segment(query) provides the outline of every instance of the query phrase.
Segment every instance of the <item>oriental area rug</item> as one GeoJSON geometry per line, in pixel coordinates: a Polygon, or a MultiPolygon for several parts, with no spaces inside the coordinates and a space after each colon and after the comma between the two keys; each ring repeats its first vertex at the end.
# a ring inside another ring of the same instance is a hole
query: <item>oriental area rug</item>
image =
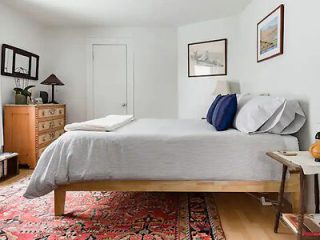
{"type": "Polygon", "coordinates": [[[65,215],[61,217],[54,217],[53,212],[53,193],[36,199],[24,199],[23,194],[29,181],[28,177],[8,187],[0,188],[0,240],[10,239],[23,240],[35,239],[42,240],[74,239],[89,240],[102,239],[107,240],[111,239],[126,240],[180,240],[184,239],[205,240],[225,240],[225,237],[212,193],[165,193],[131,192],[67,192],[65,215]]]}

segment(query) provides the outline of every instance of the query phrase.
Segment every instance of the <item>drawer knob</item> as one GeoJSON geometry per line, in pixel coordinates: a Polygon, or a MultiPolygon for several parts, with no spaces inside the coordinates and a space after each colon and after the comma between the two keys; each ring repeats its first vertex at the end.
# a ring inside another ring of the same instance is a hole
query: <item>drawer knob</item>
{"type": "Polygon", "coordinates": [[[49,113],[52,115],[55,114],[56,110],[57,109],[49,109],[49,113]]]}

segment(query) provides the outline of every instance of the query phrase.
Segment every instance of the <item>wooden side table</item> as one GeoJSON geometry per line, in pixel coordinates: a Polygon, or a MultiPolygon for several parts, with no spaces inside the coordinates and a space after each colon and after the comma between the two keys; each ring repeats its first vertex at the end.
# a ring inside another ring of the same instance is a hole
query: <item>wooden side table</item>
{"type": "Polygon", "coordinates": [[[277,211],[276,218],[274,226],[274,232],[277,233],[278,231],[280,219],[284,220],[284,221],[290,228],[293,232],[297,234],[297,239],[300,240],[306,237],[319,239],[320,235],[320,228],[314,224],[312,220],[320,217],[319,212],[319,190],[318,175],[320,172],[320,163],[316,163],[309,153],[305,151],[294,152],[298,155],[296,156],[288,156],[282,153],[278,152],[268,152],[267,155],[276,161],[283,165],[282,172],[282,176],[280,188],[279,193],[278,203],[279,205],[277,211]],[[288,168],[293,169],[300,172],[300,209],[298,215],[290,214],[286,214],[282,213],[282,208],[284,197],[284,192],[287,172],[288,168]],[[307,228],[307,231],[304,231],[305,208],[304,207],[305,181],[305,175],[314,175],[314,183],[315,205],[315,210],[316,214],[308,215],[307,214],[310,228],[307,228]]]}

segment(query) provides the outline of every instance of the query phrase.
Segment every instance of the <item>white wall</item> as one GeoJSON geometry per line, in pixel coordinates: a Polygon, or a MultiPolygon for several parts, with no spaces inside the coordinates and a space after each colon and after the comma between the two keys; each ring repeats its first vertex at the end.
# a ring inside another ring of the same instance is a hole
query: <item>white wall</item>
{"type": "MultiPolygon", "coordinates": [[[[239,67],[238,75],[240,80],[242,92],[267,92],[276,95],[280,95],[299,99],[302,103],[304,110],[307,115],[307,123],[299,135],[300,144],[302,149],[308,149],[308,147],[314,140],[315,133],[319,130],[320,114],[319,108],[320,70],[320,44],[319,17],[320,1],[316,0],[299,1],[285,0],[253,0],[244,11],[240,14],[238,27],[239,31],[239,51],[240,61],[238,61],[239,67]],[[285,29],[284,54],[278,57],[259,63],[256,62],[256,23],[282,3],[285,3],[285,29]]],[[[313,206],[312,201],[313,197],[312,190],[312,184],[309,184],[309,202],[308,207],[313,206]]]]}
{"type": "MultiPolygon", "coordinates": [[[[39,76],[39,80],[42,80],[46,73],[44,66],[45,59],[44,55],[45,51],[45,40],[43,36],[43,29],[39,24],[32,21],[17,12],[12,10],[6,6],[0,3],[0,45],[4,44],[8,44],[34,53],[40,55],[39,76]]],[[[14,103],[14,93],[13,89],[15,86],[15,82],[14,78],[0,75],[0,121],[0,145],[1,147],[3,142],[2,119],[2,104],[14,103]]],[[[39,87],[31,90],[34,96],[39,96],[39,87]]],[[[30,79],[29,84],[38,86],[41,81],[31,81],[30,79]]],[[[40,87],[45,89],[45,87],[40,87]]]]}
{"type": "Polygon", "coordinates": [[[320,2],[316,0],[301,1],[279,0],[266,1],[254,0],[242,13],[239,19],[239,41],[241,45],[240,51],[241,61],[238,63],[241,69],[238,73],[240,79],[242,92],[268,92],[272,94],[290,97],[297,98],[301,101],[308,118],[307,123],[300,135],[300,140],[302,149],[307,149],[310,143],[314,141],[314,136],[318,128],[316,123],[320,122],[319,99],[320,77],[320,33],[318,25],[319,19],[318,10],[320,7],[320,2]],[[256,62],[256,23],[258,22],[271,11],[282,3],[285,3],[285,31],[284,54],[278,57],[259,63],[256,62]]]}
{"type": "Polygon", "coordinates": [[[129,39],[133,42],[134,58],[134,91],[135,113],[136,117],[141,118],[151,117],[158,118],[176,118],[177,106],[177,36],[176,29],[172,28],[97,28],[93,29],[69,28],[50,28],[47,33],[48,52],[51,57],[51,69],[65,84],[65,86],[57,88],[57,100],[67,104],[68,122],[87,120],[86,89],[86,55],[87,41],[89,38],[110,39],[129,39]]]}
{"type": "Polygon", "coordinates": [[[236,73],[238,56],[236,55],[237,39],[236,30],[237,16],[224,19],[214,20],[183,26],[178,28],[178,118],[194,118],[199,119],[206,116],[207,110],[212,101],[213,96],[213,92],[215,88],[216,81],[221,79],[230,81],[237,82],[238,78],[236,73]],[[228,72],[227,76],[192,78],[188,78],[188,45],[189,43],[220,39],[223,38],[228,38],[228,72]]]}
{"type": "Polygon", "coordinates": [[[306,150],[314,138],[314,134],[320,128],[320,111],[318,111],[318,90],[320,86],[320,70],[319,66],[320,58],[320,33],[317,26],[318,19],[317,10],[320,6],[320,2],[316,0],[301,1],[279,0],[253,0],[239,16],[209,21],[183,26],[178,29],[178,117],[183,118],[198,118],[205,115],[208,107],[211,103],[212,93],[217,79],[225,79],[229,81],[240,81],[241,93],[269,93],[273,95],[279,95],[300,100],[308,117],[308,122],[299,134],[301,148],[306,150]],[[202,41],[219,38],[228,38],[228,75],[224,77],[192,78],[188,78],[187,43],[202,41]],[[259,63],[256,60],[256,34],[257,23],[281,3],[285,3],[285,32],[284,55],[259,63]]]}
{"type": "MultiPolygon", "coordinates": [[[[67,122],[87,120],[86,77],[86,51],[88,38],[103,38],[110,39],[121,38],[132,39],[134,51],[134,69],[135,111],[136,117],[173,118],[177,117],[177,30],[173,28],[99,28],[92,29],[80,28],[49,28],[33,21],[19,12],[15,11],[4,5],[0,4],[0,44],[6,43],[32,52],[40,55],[39,81],[29,81],[38,86],[33,91],[33,96],[38,96],[40,88],[51,92],[50,87],[39,85],[49,74],[54,73],[67,85],[56,87],[56,98],[59,102],[67,104],[67,122]]],[[[12,90],[15,86],[14,78],[1,76],[1,98],[3,104],[14,102],[14,94],[12,90]]]]}
{"type": "MultiPolygon", "coordinates": [[[[5,43],[34,53],[40,56],[39,81],[30,81],[30,85],[39,85],[39,84],[45,75],[46,71],[44,67],[46,59],[44,55],[45,51],[45,44],[44,31],[43,27],[39,24],[34,22],[28,18],[0,3],[0,45],[5,43]]],[[[14,103],[14,95],[13,88],[15,87],[15,83],[14,78],[0,75],[1,93],[2,104],[10,103],[14,103]]],[[[39,91],[32,89],[33,93],[37,96],[39,91]]]]}

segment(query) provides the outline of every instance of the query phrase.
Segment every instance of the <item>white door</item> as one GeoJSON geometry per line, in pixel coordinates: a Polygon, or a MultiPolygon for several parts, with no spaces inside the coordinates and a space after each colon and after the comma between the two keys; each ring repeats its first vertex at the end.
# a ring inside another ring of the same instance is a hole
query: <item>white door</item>
{"type": "Polygon", "coordinates": [[[122,44],[101,44],[97,45],[93,45],[93,65],[92,63],[93,71],[93,84],[92,88],[93,92],[93,118],[99,118],[111,114],[127,114],[127,46],[122,44]]]}

